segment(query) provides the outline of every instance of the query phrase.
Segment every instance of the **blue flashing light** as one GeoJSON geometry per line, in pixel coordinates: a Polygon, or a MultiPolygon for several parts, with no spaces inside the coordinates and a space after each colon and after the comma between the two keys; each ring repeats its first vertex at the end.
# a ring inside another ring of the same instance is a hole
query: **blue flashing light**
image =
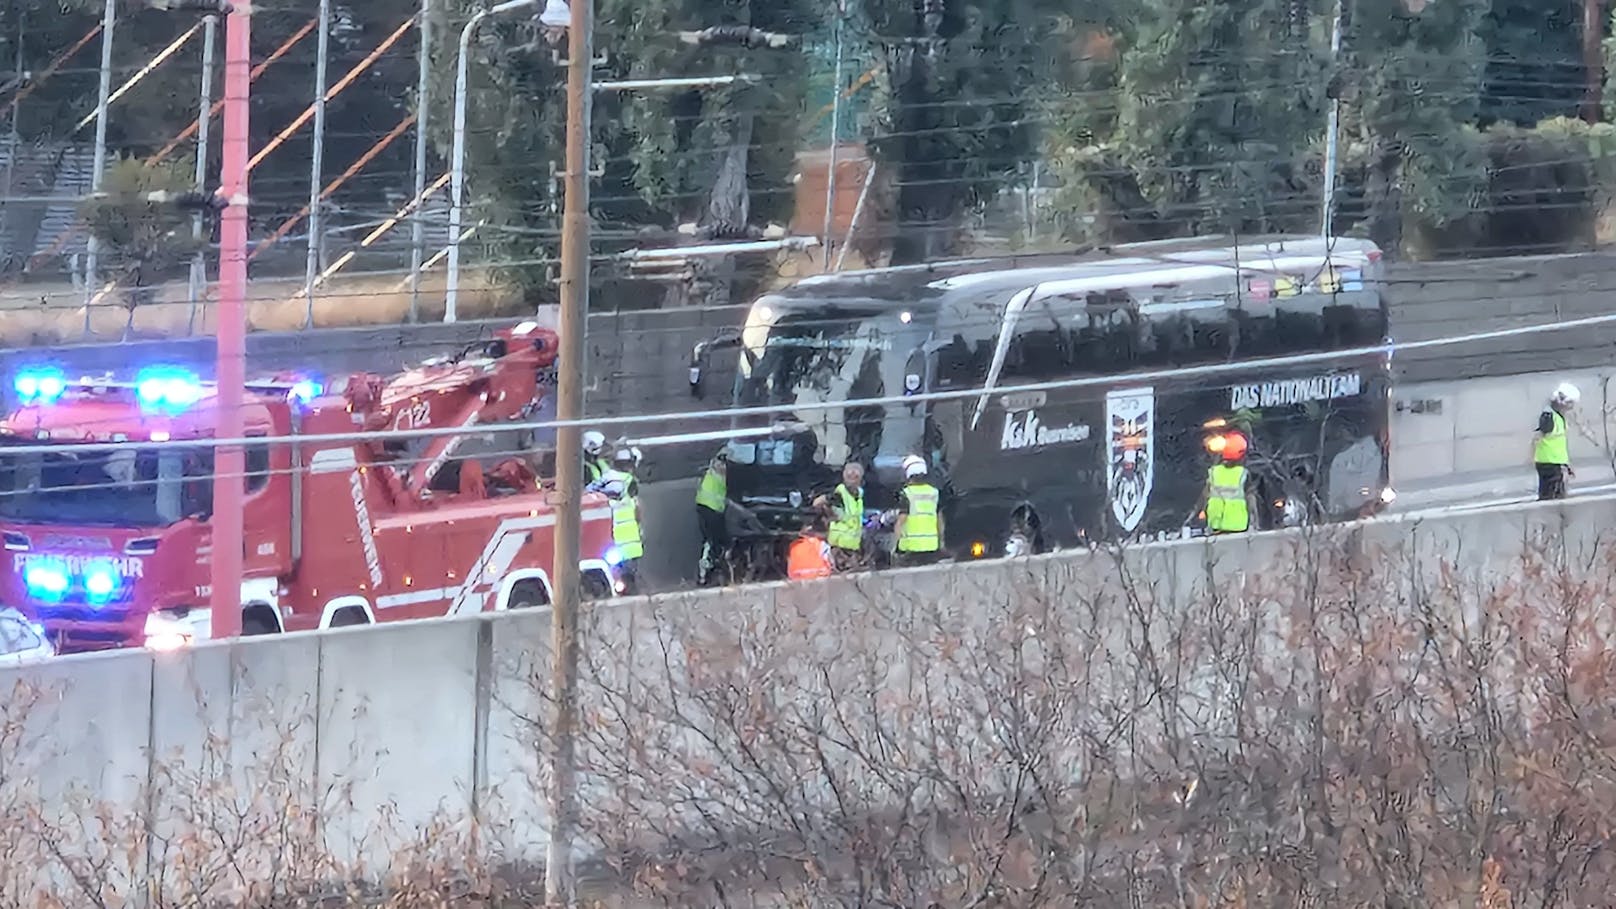
{"type": "Polygon", "coordinates": [[[202,390],[200,383],[193,374],[180,369],[168,367],[154,367],[141,371],[136,380],[137,395],[142,405],[151,408],[170,410],[179,410],[191,406],[201,398],[202,390]]]}
{"type": "Polygon", "coordinates": [[[319,382],[312,379],[305,379],[297,382],[292,386],[289,392],[289,398],[293,401],[305,406],[310,402],[324,394],[324,386],[319,382]]]}
{"type": "Polygon", "coordinates": [[[66,381],[62,371],[52,368],[23,370],[14,377],[14,389],[24,404],[53,404],[66,390],[66,381]]]}
{"type": "Polygon", "coordinates": [[[623,552],[616,546],[612,546],[605,551],[604,559],[611,567],[617,567],[621,565],[624,560],[623,552]]]}
{"type": "Polygon", "coordinates": [[[52,564],[33,564],[26,569],[24,578],[29,594],[34,598],[47,601],[59,601],[65,594],[69,585],[69,578],[63,567],[52,564]]]}
{"type": "Polygon", "coordinates": [[[115,571],[106,566],[97,566],[88,570],[84,578],[84,585],[88,600],[93,604],[103,604],[110,600],[118,589],[119,579],[115,571]]]}

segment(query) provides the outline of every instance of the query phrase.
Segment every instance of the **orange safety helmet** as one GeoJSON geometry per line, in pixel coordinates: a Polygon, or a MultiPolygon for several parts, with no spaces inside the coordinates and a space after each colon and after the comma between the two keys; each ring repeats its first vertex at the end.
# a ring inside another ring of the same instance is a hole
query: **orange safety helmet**
{"type": "Polygon", "coordinates": [[[1246,438],[1242,433],[1232,432],[1225,435],[1225,443],[1222,447],[1221,455],[1224,461],[1237,461],[1243,459],[1247,451],[1248,445],[1246,438]]]}

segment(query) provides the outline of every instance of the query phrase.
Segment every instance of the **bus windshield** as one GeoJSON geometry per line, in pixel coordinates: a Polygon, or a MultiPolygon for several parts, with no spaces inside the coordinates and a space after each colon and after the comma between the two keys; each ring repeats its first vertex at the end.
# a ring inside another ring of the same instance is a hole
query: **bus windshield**
{"type": "Polygon", "coordinates": [[[58,453],[11,453],[0,447],[0,520],[22,523],[122,527],[159,527],[173,524],[185,516],[196,498],[185,484],[207,483],[205,477],[187,477],[187,453],[170,449],[126,449],[78,451],[64,444],[58,453]]]}
{"type": "MultiPolygon", "coordinates": [[[[918,449],[923,437],[924,415],[920,408],[902,404],[804,409],[809,405],[894,396],[921,391],[924,369],[919,351],[926,340],[926,329],[912,323],[903,313],[855,314],[827,309],[819,311],[799,311],[762,324],[755,317],[747,327],[744,342],[747,349],[737,381],[736,404],[741,407],[782,406],[782,417],[805,424],[812,434],[813,460],[837,466],[851,459],[867,465],[896,461],[918,449]]],[[[799,457],[796,440],[732,445],[732,458],[743,463],[790,464],[799,457]]]]}

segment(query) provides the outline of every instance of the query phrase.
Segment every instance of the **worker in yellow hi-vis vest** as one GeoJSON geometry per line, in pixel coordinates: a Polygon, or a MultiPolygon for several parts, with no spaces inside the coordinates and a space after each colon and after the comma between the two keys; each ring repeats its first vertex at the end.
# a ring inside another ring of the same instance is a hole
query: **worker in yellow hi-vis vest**
{"type": "Polygon", "coordinates": [[[1568,423],[1574,408],[1580,398],[1580,392],[1572,383],[1561,383],[1551,396],[1548,406],[1540,415],[1534,438],[1533,460],[1538,478],[1538,500],[1563,499],[1567,494],[1567,477],[1576,477],[1569,458],[1568,423]]]}
{"type": "Polygon", "coordinates": [[[904,457],[902,464],[906,484],[899,492],[901,508],[896,527],[896,564],[901,567],[925,565],[938,561],[942,555],[941,544],[944,525],[940,507],[940,491],[929,482],[927,462],[917,454],[904,457]]]}
{"type": "Polygon", "coordinates": [[[1244,460],[1248,446],[1245,436],[1238,432],[1230,432],[1209,440],[1208,448],[1220,456],[1219,462],[1210,467],[1198,510],[1204,506],[1206,530],[1214,534],[1244,533],[1251,529],[1252,519],[1257,509],[1256,498],[1244,460]]]}
{"type": "Polygon", "coordinates": [[[706,585],[719,567],[727,563],[730,538],[727,521],[728,495],[727,478],[729,463],[727,450],[721,450],[711,461],[699,484],[695,499],[698,527],[703,545],[697,569],[698,584],[706,585]]]}

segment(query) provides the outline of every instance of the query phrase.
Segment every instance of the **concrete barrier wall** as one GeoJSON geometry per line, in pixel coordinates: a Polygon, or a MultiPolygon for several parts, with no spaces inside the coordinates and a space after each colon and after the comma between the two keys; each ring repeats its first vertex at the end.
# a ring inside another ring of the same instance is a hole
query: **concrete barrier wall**
{"type": "MultiPolygon", "coordinates": [[[[473,819],[509,860],[539,861],[545,846],[542,749],[550,668],[548,614],[537,610],[207,645],[174,655],[129,652],[65,658],[47,665],[0,673],[0,682],[16,693],[5,706],[8,783],[24,777],[49,809],[82,813],[87,798],[134,820],[159,826],[188,799],[255,798],[284,789],[300,800],[336,855],[375,862],[435,823],[461,828],[473,819]]],[[[1604,560],[1610,500],[1593,499],[1420,518],[1388,518],[1353,526],[1142,546],[1122,554],[1076,553],[618,602],[592,608],[584,621],[584,709],[582,786],[605,800],[618,784],[611,762],[637,750],[669,761],[700,760],[703,742],[636,739],[613,693],[637,689],[673,698],[715,672],[746,673],[734,651],[770,641],[766,630],[789,631],[807,648],[758,676],[794,673],[811,686],[830,668],[859,672],[890,694],[931,673],[940,633],[964,646],[1002,632],[998,617],[1027,599],[1045,601],[1059,621],[1094,627],[1098,649],[1084,657],[1099,670],[1129,659],[1130,598],[1142,597],[1183,621],[1210,591],[1268,601],[1254,592],[1310,570],[1275,573],[1275,566],[1358,559],[1387,584],[1434,577],[1437,559],[1480,590],[1514,572],[1522,548],[1548,546],[1580,566],[1604,560]]],[[[1277,655],[1287,646],[1277,631],[1265,647],[1277,655]]]]}
{"type": "Polygon", "coordinates": [[[1532,433],[1550,395],[1561,381],[1576,383],[1583,396],[1576,413],[1588,434],[1571,429],[1571,453],[1582,483],[1612,480],[1612,460],[1616,455],[1616,388],[1611,381],[1616,370],[1606,369],[1546,372],[1454,382],[1411,383],[1395,388],[1392,423],[1394,483],[1463,482],[1466,477],[1509,471],[1516,472],[1522,490],[1535,483],[1531,467],[1532,433]]]}

